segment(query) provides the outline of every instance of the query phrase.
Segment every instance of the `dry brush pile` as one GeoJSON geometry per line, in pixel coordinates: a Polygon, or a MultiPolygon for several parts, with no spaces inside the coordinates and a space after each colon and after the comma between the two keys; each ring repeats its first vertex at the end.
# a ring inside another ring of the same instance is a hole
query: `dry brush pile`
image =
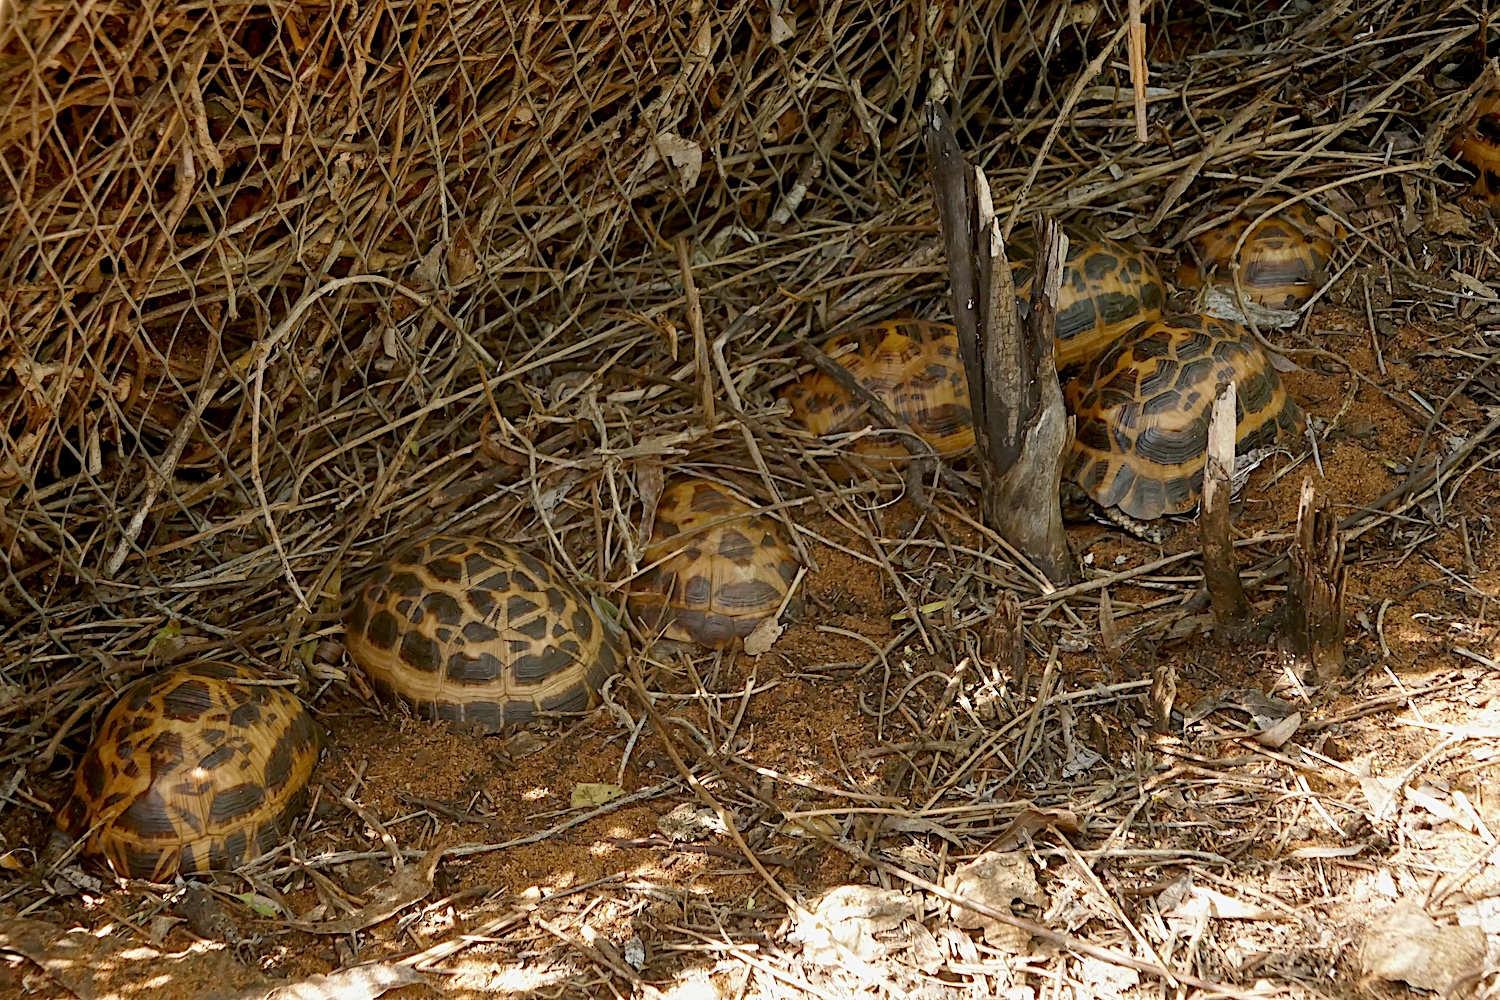
{"type": "MultiPolygon", "coordinates": [[[[919,131],[922,102],[942,99],[1013,223],[1054,212],[1165,253],[1254,195],[1303,196],[1351,232],[1336,275],[1427,270],[1407,237],[1448,224],[1463,181],[1442,154],[1480,92],[1477,18],[1463,4],[1269,2],[1186,10],[1150,4],[1149,143],[1135,142],[1124,8],[1097,2],[783,4],[619,3],[122,4],[43,0],[10,6],[1,30],[0,329],[0,789],[44,826],[43,798],[68,771],[97,711],[123,683],[166,662],[220,656],[303,677],[309,698],[351,689],[327,658],[341,587],[388,546],[441,528],[492,533],[547,555],[607,599],[640,565],[642,502],[673,469],[696,468],[740,485],[792,525],[819,511],[871,544],[861,554],[909,610],[903,638],[954,664],[1006,591],[1019,593],[1051,690],[1059,641],[1098,636],[1098,582],[1052,596],[973,521],[974,501],[928,484],[969,542],[922,540],[890,555],[873,511],[897,486],[838,494],[773,393],[803,366],[796,342],[887,315],[946,313],[943,263],[919,131]],[[931,626],[920,609],[962,593],[931,626]]],[[[931,807],[967,792],[973,758],[923,752],[888,792],[931,807]]],[[[1074,751],[1034,713],[1013,762],[1056,795],[1074,751]]],[[[896,679],[910,719],[941,719],[951,744],[978,747],[979,716],[948,713],[954,693],[896,679]]],[[[1153,644],[1184,634],[1175,604],[1197,586],[1177,558],[1145,575],[1172,613],[1139,626],[1153,644]]],[[[983,844],[1019,810],[946,820],[966,848],[983,844]]],[[[1098,699],[1144,698],[1142,681],[1097,694],[1098,699]]],[[[1090,788],[1097,807],[1121,806],[1107,780],[1090,788]]],[[[1309,330],[1279,333],[1295,358],[1309,330]]],[[[1268,547],[1249,557],[1263,571],[1282,555],[1268,547]]]]}

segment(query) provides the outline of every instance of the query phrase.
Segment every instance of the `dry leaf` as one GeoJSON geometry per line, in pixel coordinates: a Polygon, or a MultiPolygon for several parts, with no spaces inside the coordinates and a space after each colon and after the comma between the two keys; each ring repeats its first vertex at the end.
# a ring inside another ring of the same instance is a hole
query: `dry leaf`
{"type": "Polygon", "coordinates": [[[1427,229],[1434,235],[1451,235],[1473,236],[1473,229],[1469,215],[1455,206],[1448,204],[1439,204],[1436,209],[1427,215],[1425,222],[1427,229]]]}
{"type": "Polygon", "coordinates": [[[903,923],[917,924],[920,912],[917,900],[901,891],[865,885],[843,885],[827,891],[810,906],[807,913],[799,918],[788,938],[802,946],[804,957],[812,962],[825,965],[845,965],[851,957],[868,962],[883,958],[893,950],[906,947],[910,942],[910,935],[893,935],[903,923]]]}
{"type": "Polygon", "coordinates": [[[1462,271],[1454,270],[1451,274],[1452,279],[1472,293],[1486,299],[1496,299],[1496,293],[1494,289],[1478,279],[1462,271]]]}
{"type": "Polygon", "coordinates": [[[1149,697],[1149,702],[1153,729],[1159,733],[1167,733],[1171,731],[1171,714],[1176,702],[1177,688],[1177,672],[1170,664],[1163,663],[1154,668],[1149,697]]]}
{"type": "Polygon", "coordinates": [[[712,55],[713,43],[713,37],[709,20],[705,18],[700,23],[690,47],[690,54],[694,59],[699,61],[708,59],[712,55]]]}
{"type": "Polygon", "coordinates": [[[724,824],[713,809],[688,803],[682,803],[667,814],[659,818],[656,825],[657,830],[674,842],[696,841],[727,833],[724,824]]]}
{"type": "Polygon", "coordinates": [[[1014,818],[1011,822],[997,837],[993,845],[996,850],[1008,851],[1020,846],[1024,838],[1049,827],[1054,827],[1067,834],[1076,834],[1083,831],[1074,812],[1066,809],[1040,809],[1030,805],[1014,818]]]}
{"type": "Polygon", "coordinates": [[[505,742],[505,751],[514,758],[521,758],[532,755],[546,748],[546,743],[534,734],[522,729],[505,742]]]}
{"type": "Polygon", "coordinates": [[[1402,784],[1401,779],[1376,776],[1360,776],[1358,781],[1369,806],[1369,811],[1372,815],[1379,816],[1385,812],[1391,801],[1393,795],[1398,794],[1402,784]]]}
{"type": "Polygon", "coordinates": [[[655,145],[647,148],[644,154],[644,167],[648,168],[663,158],[670,162],[679,172],[680,187],[686,192],[696,185],[701,172],[703,156],[702,147],[697,143],[671,132],[662,132],[657,135],[655,145]]]}
{"type": "Polygon", "coordinates": [[[1200,292],[1197,299],[1200,310],[1205,314],[1244,325],[1248,323],[1247,312],[1259,327],[1287,328],[1296,325],[1300,320],[1301,314],[1298,310],[1272,309],[1247,298],[1242,311],[1239,300],[1232,289],[1215,284],[1207,284],[1200,292]]]}
{"type": "MultiPolygon", "coordinates": [[[[1021,852],[1004,853],[986,852],[971,862],[958,868],[944,879],[943,886],[948,891],[1002,913],[1010,913],[1017,901],[1039,906],[1045,903],[1029,858],[1021,852]]],[[[950,904],[951,920],[959,928],[981,928],[987,944],[1013,954],[1025,954],[1029,949],[1031,937],[1028,931],[955,904],[950,904]]]]}
{"type": "Polygon", "coordinates": [[[1416,988],[1443,994],[1459,981],[1481,971],[1486,953],[1486,935],[1480,927],[1441,927],[1419,905],[1409,900],[1402,900],[1370,921],[1363,937],[1360,956],[1365,975],[1387,980],[1403,981],[1416,988]]]}
{"type": "Polygon", "coordinates": [[[572,808],[586,808],[600,806],[625,795],[625,791],[620,785],[605,783],[579,783],[574,786],[571,798],[572,808]]]}
{"type": "Polygon", "coordinates": [[[824,837],[834,839],[840,838],[843,832],[842,825],[836,817],[821,815],[788,818],[782,825],[779,832],[796,837],[817,838],[824,837]]]}
{"type": "Polygon", "coordinates": [[[654,522],[658,504],[665,485],[665,473],[661,463],[652,461],[641,461],[635,467],[636,486],[641,498],[643,511],[639,532],[635,542],[635,550],[634,557],[638,559],[649,543],[654,531],[654,522]]]}
{"type": "Polygon", "coordinates": [[[796,37],[796,22],[795,17],[773,11],[770,18],[770,39],[773,44],[779,46],[796,37]]]}
{"type": "Polygon", "coordinates": [[[768,617],[757,624],[755,628],[744,640],[744,648],[746,653],[752,656],[759,656],[769,651],[785,629],[775,617],[768,617]]]}
{"type": "Polygon", "coordinates": [[[941,47],[937,51],[937,64],[929,69],[929,100],[939,103],[946,101],[951,92],[950,82],[957,60],[957,53],[953,48],[941,47]]]}
{"type": "MultiPolygon", "coordinates": [[[[1066,21],[1072,25],[1089,26],[1095,23],[1099,16],[1099,5],[1089,0],[1080,0],[1070,4],[1066,10],[1066,21]]],[[[1176,92],[1162,88],[1157,88],[1147,87],[1147,96],[1152,96],[1154,91],[1162,91],[1164,96],[1172,96],[1176,92]]]]}
{"type": "Polygon", "coordinates": [[[963,842],[958,836],[942,825],[934,821],[914,816],[887,819],[880,825],[883,832],[894,832],[928,834],[940,837],[948,841],[957,848],[962,848],[963,842]]]}
{"type": "Polygon", "coordinates": [[[1158,903],[1161,913],[1165,918],[1193,922],[1205,919],[1240,919],[1263,920],[1280,919],[1281,915],[1275,911],[1248,903],[1212,889],[1196,886],[1185,876],[1159,894],[1158,903]]]}
{"type": "Polygon", "coordinates": [[[1300,713],[1295,714],[1279,721],[1272,726],[1257,733],[1254,738],[1258,744],[1274,749],[1279,748],[1294,736],[1300,727],[1302,719],[1300,713]]]}
{"type": "Polygon", "coordinates": [[[1108,586],[1099,591],[1099,604],[1098,617],[1100,637],[1104,652],[1111,658],[1117,658],[1124,645],[1114,614],[1108,586]]]}
{"type": "Polygon", "coordinates": [[[478,255],[467,226],[458,227],[454,233],[447,252],[447,277],[450,286],[461,285],[478,271],[478,255]]]}
{"type": "Polygon", "coordinates": [[[365,894],[368,901],[363,907],[343,917],[333,920],[311,922],[303,921],[286,921],[294,928],[312,933],[341,935],[350,934],[382,922],[407,907],[423,900],[431,891],[437,864],[440,860],[444,844],[440,843],[425,854],[420,861],[395,871],[387,881],[374,887],[365,894]]]}
{"type": "Polygon", "coordinates": [[[1412,805],[1422,809],[1439,819],[1459,825],[1473,833],[1474,828],[1466,815],[1462,815],[1450,804],[1451,794],[1447,790],[1439,789],[1425,781],[1421,786],[1407,789],[1407,798],[1412,805]]]}
{"type": "Polygon", "coordinates": [[[1315,219],[1315,224],[1322,233],[1333,241],[1341,241],[1348,236],[1348,231],[1336,216],[1331,214],[1318,214],[1315,219]]]}

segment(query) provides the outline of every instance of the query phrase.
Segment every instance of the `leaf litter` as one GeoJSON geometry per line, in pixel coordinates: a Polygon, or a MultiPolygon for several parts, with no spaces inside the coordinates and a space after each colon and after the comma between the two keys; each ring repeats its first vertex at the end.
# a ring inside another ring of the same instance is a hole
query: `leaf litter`
{"type": "Polygon", "coordinates": [[[1443,148],[1486,79],[1471,63],[1483,29],[1461,5],[1147,5],[1147,142],[1136,141],[1126,11],[1107,4],[856,5],[832,20],[805,6],[432,9],[142,5],[127,11],[64,0],[25,6],[0,29],[12,119],[6,147],[0,503],[4,668],[0,672],[0,922],[3,981],[89,990],[46,943],[87,939],[127,980],[202,997],[174,957],[199,947],[176,887],[38,875],[33,858],[100,707],[134,676],[198,658],[233,658],[295,680],[332,735],[315,796],[292,841],[263,861],[212,881],[243,947],[208,952],[217,980],[265,967],[294,982],[440,973],[444,995],[698,991],[706,995],[948,994],[1053,989],[1126,997],[1167,983],[1229,995],[1341,996],[1370,977],[1493,990],[1473,955],[1494,937],[1497,685],[1495,225],[1443,148]],[[1276,648],[1214,646],[1191,541],[1159,549],[1095,525],[1072,529],[1087,578],[1065,590],[1047,586],[979,522],[973,475],[934,474],[921,483],[831,480],[820,463],[837,449],[790,424],[774,393],[805,367],[798,343],[894,314],[943,317],[946,285],[916,119],[921,96],[951,97],[961,134],[1017,224],[1037,210],[1071,216],[1170,256],[1255,195],[1302,196],[1349,232],[1319,302],[1293,316],[1247,316],[1290,365],[1284,380],[1316,421],[1312,458],[1266,460],[1236,516],[1236,549],[1252,603],[1267,613],[1282,593],[1300,480],[1309,475],[1341,515],[1349,570],[1349,676],[1321,687],[1285,673],[1276,648]],[[748,654],[640,653],[599,712],[503,739],[448,732],[374,702],[339,650],[338,591],[392,543],[444,528],[499,533],[571,568],[604,607],[639,566],[641,523],[667,472],[714,475],[768,505],[808,557],[805,611],[768,628],[748,654]],[[806,960],[790,929],[831,900],[861,956],[858,970],[806,960]],[[1021,887],[952,888],[987,853],[1004,852],[1021,887]],[[658,821],[684,805],[715,818],[656,836],[658,821]],[[298,931],[312,914],[339,934],[298,931]]]}

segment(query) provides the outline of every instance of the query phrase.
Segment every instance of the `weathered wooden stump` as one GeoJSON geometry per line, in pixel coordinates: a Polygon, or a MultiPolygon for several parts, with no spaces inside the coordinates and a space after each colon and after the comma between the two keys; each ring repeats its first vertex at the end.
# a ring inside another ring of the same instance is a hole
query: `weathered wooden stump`
{"type": "Polygon", "coordinates": [[[1178,679],[1176,669],[1169,663],[1162,662],[1156,665],[1152,672],[1152,681],[1148,696],[1152,727],[1155,732],[1166,734],[1172,731],[1172,713],[1176,704],[1178,679]]]}
{"type": "Polygon", "coordinates": [[[1240,577],[1230,531],[1230,509],[1232,497],[1237,421],[1237,396],[1235,384],[1229,381],[1219,387],[1211,414],[1199,516],[1205,584],[1213,612],[1215,636],[1222,642],[1235,642],[1244,638],[1250,619],[1250,609],[1240,577]]]}
{"type": "Polygon", "coordinates": [[[1286,645],[1299,676],[1326,683],[1343,675],[1345,666],[1344,629],[1344,604],[1346,573],[1343,535],[1325,502],[1316,502],[1311,478],[1303,481],[1296,534],[1289,551],[1290,571],[1287,593],[1286,624],[1286,645]]]}
{"type": "Polygon", "coordinates": [[[965,366],[974,424],[985,521],[1053,583],[1064,584],[1075,578],[1076,568],[1063,528],[1059,499],[1060,465],[1070,435],[1054,361],[1054,321],[1065,241],[1054,220],[1045,220],[1037,227],[1038,259],[1029,315],[1024,324],[1017,313],[1013,281],[984,173],[967,165],[947,116],[935,103],[927,102],[924,132],[949,267],[954,321],[965,366]]]}

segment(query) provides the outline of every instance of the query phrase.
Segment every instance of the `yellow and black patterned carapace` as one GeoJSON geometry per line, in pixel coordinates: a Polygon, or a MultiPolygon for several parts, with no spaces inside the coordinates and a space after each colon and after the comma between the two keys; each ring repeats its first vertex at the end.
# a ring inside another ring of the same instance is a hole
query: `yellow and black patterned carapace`
{"type": "MultiPolygon", "coordinates": [[[[1328,234],[1319,226],[1314,211],[1300,201],[1271,215],[1251,229],[1237,257],[1240,267],[1240,285],[1248,300],[1271,309],[1296,309],[1309,300],[1326,283],[1334,245],[1328,234]]],[[[1184,261],[1177,274],[1177,283],[1185,288],[1198,288],[1207,280],[1230,288],[1234,282],[1229,268],[1234,247],[1253,219],[1280,202],[1275,198],[1260,198],[1249,203],[1226,224],[1195,236],[1184,250],[1184,261]]]]}
{"type": "MultiPolygon", "coordinates": [[[[900,417],[943,458],[955,457],[971,449],[975,440],[966,378],[956,331],[951,325],[913,319],[892,319],[873,326],[833,337],[821,348],[851,373],[858,383],[900,417]]],[[[818,436],[855,431],[871,426],[866,405],[821,371],[814,371],[783,389],[781,394],[791,405],[792,417],[818,436]]],[[[910,454],[890,429],[878,428],[849,445],[849,450],[877,468],[903,464],[910,454]]]]}
{"type": "Polygon", "coordinates": [[[616,624],[604,620],[585,596],[554,567],[518,547],[481,537],[437,535],[381,564],[347,604],[344,647],[381,693],[401,699],[425,717],[474,725],[489,733],[532,721],[538,711],[583,711],[595,705],[602,684],[625,665],[623,637],[616,624]]]}
{"type": "Polygon", "coordinates": [[[642,559],[648,568],[629,585],[629,607],[646,628],[672,641],[693,642],[717,649],[745,637],[763,620],[778,612],[801,565],[784,537],[781,523],[720,485],[694,477],[674,483],[665,490],[658,502],[651,540],[642,559]]]}
{"type": "Polygon", "coordinates": [[[1218,384],[1234,380],[1237,392],[1237,454],[1293,439],[1304,427],[1304,417],[1259,345],[1240,324],[1201,315],[1187,315],[1142,325],[1086,366],[1079,375],[1064,386],[1065,404],[1076,416],[1076,436],[1064,457],[1062,478],[1103,508],[1114,508],[1133,519],[1147,521],[1192,510],[1200,500],[1209,422],[1218,384]]]}
{"type": "MultiPolygon", "coordinates": [[[[1056,368],[1063,373],[1103,352],[1123,334],[1143,322],[1160,318],[1166,294],[1165,284],[1154,261],[1140,248],[1104,237],[1083,226],[1071,224],[1063,228],[1069,239],[1054,323],[1056,368]]],[[[1007,248],[1017,298],[1023,321],[1029,310],[1036,244],[1030,232],[1021,232],[1007,248]]]]}
{"type": "Polygon", "coordinates": [[[229,869],[267,853],[285,837],[304,803],[306,788],[319,756],[320,740],[316,723],[296,696],[248,667],[211,663],[176,669],[142,679],[126,689],[104,719],[75,776],[73,794],[57,815],[59,831],[69,838],[83,838],[84,853],[103,855],[119,876],[163,882],[177,875],[229,869]]]}

